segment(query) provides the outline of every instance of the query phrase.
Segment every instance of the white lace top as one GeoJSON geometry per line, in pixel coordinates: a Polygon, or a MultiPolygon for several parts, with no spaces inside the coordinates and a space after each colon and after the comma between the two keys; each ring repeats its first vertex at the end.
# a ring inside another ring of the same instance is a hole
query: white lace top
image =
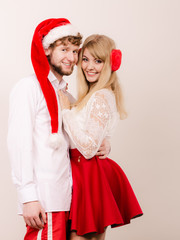
{"type": "Polygon", "coordinates": [[[81,152],[84,157],[88,159],[94,156],[98,150],[104,138],[110,138],[117,122],[119,115],[117,111],[115,97],[112,91],[107,89],[102,89],[95,92],[90,98],[86,106],[80,111],[76,111],[76,108],[69,109],[65,109],[62,111],[63,117],[63,121],[64,127],[70,138],[70,145],[71,149],[76,148],[81,152]]]}

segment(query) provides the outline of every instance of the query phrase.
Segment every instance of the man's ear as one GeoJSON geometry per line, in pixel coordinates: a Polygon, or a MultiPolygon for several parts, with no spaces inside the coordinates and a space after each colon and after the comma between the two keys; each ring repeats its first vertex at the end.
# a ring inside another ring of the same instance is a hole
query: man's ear
{"type": "Polygon", "coordinates": [[[45,55],[48,56],[51,54],[51,50],[53,50],[49,47],[48,49],[44,49],[45,55]]]}

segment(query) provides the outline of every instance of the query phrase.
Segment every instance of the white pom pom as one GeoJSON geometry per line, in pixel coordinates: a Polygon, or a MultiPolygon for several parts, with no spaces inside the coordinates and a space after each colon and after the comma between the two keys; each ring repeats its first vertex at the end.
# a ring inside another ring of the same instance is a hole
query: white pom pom
{"type": "Polygon", "coordinates": [[[49,140],[49,146],[54,149],[58,149],[63,143],[64,140],[62,135],[57,133],[54,133],[50,135],[49,140]]]}

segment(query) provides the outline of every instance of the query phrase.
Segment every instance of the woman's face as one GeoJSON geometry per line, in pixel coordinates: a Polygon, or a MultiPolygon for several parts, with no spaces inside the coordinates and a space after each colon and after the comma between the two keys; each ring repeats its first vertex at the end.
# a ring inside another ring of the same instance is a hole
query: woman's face
{"type": "Polygon", "coordinates": [[[86,79],[89,83],[93,83],[97,81],[98,81],[99,78],[104,65],[104,63],[101,59],[97,59],[93,57],[90,53],[87,48],[84,51],[82,58],[82,62],[81,67],[85,75],[86,79]]]}

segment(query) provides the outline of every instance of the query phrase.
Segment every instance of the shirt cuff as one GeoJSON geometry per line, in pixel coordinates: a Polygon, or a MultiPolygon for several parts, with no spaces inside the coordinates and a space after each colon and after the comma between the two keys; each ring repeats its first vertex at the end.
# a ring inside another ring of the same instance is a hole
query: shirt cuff
{"type": "Polygon", "coordinates": [[[18,190],[18,194],[19,200],[21,203],[31,202],[34,201],[38,201],[38,199],[36,189],[34,185],[32,186],[27,186],[22,189],[18,190]]]}

